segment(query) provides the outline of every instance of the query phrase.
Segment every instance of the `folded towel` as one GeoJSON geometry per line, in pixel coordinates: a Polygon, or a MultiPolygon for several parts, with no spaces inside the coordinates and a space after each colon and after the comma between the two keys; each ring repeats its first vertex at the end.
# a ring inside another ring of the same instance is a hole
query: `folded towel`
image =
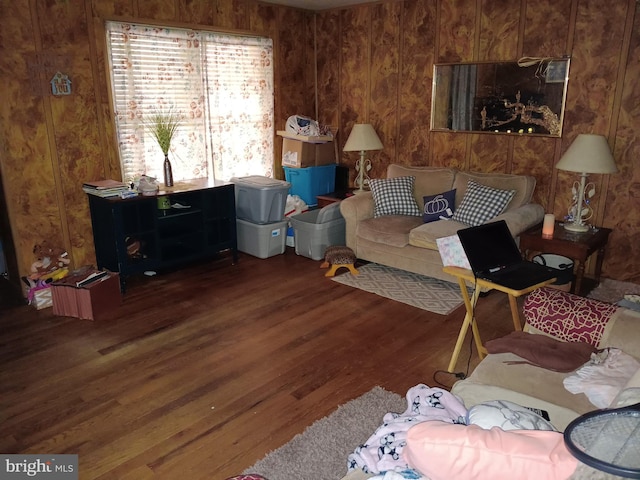
{"type": "Polygon", "coordinates": [[[515,364],[522,363],[530,364],[558,372],[572,372],[589,361],[591,354],[598,350],[587,342],[565,342],[543,335],[517,331],[509,334],[504,337],[488,341],[485,345],[488,353],[513,353],[528,361],[510,363],[515,364]]]}

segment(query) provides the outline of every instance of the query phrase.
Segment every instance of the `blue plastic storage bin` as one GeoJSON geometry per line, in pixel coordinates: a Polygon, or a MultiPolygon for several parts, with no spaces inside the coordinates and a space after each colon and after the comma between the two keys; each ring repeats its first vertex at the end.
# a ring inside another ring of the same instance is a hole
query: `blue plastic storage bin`
{"type": "Polygon", "coordinates": [[[318,205],[316,196],[333,192],[335,189],[335,180],[336,164],[319,166],[302,168],[284,167],[286,181],[292,184],[288,192],[292,195],[298,195],[307,205],[312,206],[318,205]]]}

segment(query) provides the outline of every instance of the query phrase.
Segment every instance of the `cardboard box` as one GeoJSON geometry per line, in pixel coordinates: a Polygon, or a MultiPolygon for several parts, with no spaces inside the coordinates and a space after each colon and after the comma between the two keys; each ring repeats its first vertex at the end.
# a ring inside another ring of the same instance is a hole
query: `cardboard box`
{"type": "Polygon", "coordinates": [[[317,136],[310,136],[300,135],[293,133],[281,130],[277,131],[278,135],[283,137],[307,142],[316,143],[322,143],[329,142],[333,141],[333,136],[329,135],[317,136]]]}
{"type": "Polygon", "coordinates": [[[334,142],[330,141],[322,143],[309,142],[292,138],[283,137],[282,160],[282,166],[301,168],[327,165],[336,163],[336,159],[334,142]]]}
{"type": "Polygon", "coordinates": [[[83,319],[98,320],[122,303],[122,298],[118,273],[108,272],[103,276],[84,284],[80,284],[91,272],[86,272],[81,275],[71,275],[51,284],[53,303],[53,315],[75,317],[83,319]]]}

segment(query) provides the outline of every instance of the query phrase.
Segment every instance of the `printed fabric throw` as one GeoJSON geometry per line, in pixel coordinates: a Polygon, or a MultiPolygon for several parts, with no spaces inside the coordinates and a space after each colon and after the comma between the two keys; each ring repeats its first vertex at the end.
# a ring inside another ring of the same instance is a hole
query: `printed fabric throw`
{"type": "Polygon", "coordinates": [[[383,418],[383,423],[365,443],[356,448],[354,452],[348,456],[348,470],[362,469],[367,474],[377,474],[387,472],[394,472],[398,475],[387,475],[385,478],[421,478],[421,476],[406,476],[416,474],[403,459],[401,453],[406,444],[407,433],[412,426],[425,421],[437,420],[449,423],[465,424],[467,410],[462,402],[456,396],[445,390],[438,388],[432,388],[420,383],[408,390],[406,397],[408,406],[404,413],[389,412],[383,418]]]}
{"type": "Polygon", "coordinates": [[[569,342],[585,342],[597,348],[604,333],[607,324],[619,307],[615,305],[592,299],[586,298],[549,287],[543,287],[532,292],[527,296],[523,308],[523,314],[528,325],[562,340],[569,342]]]}

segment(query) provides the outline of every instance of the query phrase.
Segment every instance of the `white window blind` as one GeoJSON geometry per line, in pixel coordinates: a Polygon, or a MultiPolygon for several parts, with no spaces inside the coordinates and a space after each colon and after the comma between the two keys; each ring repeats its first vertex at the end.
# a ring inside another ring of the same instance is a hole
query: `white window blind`
{"type": "Polygon", "coordinates": [[[169,156],[176,181],[205,177],[227,180],[235,176],[256,175],[273,176],[273,77],[272,44],[271,39],[113,22],[106,22],[117,136],[124,181],[130,181],[143,173],[162,180],[163,154],[155,139],[144,127],[145,119],[156,110],[179,112],[183,120],[171,145],[169,156]]]}

